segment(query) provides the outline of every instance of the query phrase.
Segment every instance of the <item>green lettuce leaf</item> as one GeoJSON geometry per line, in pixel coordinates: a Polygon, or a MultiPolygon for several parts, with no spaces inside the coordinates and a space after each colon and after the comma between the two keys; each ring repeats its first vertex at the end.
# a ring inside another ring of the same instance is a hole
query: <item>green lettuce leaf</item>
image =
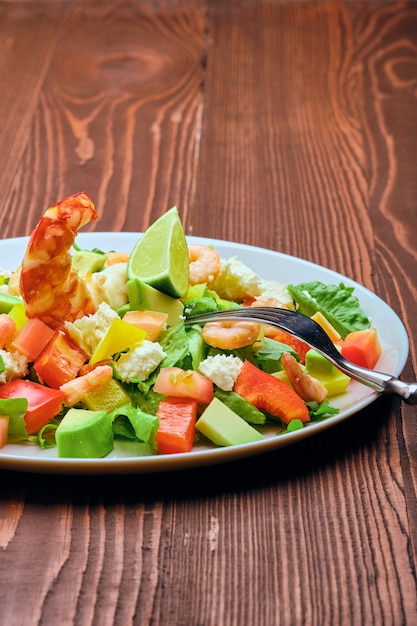
{"type": "Polygon", "coordinates": [[[264,340],[264,344],[261,349],[254,353],[256,364],[259,368],[268,373],[272,374],[282,370],[281,357],[283,353],[288,352],[294,356],[299,362],[300,358],[299,355],[289,346],[273,339],[265,338],[264,340]]]}
{"type": "Polygon", "coordinates": [[[115,409],[110,415],[113,421],[113,433],[115,437],[119,437],[127,439],[135,439],[146,444],[149,449],[153,450],[157,450],[156,435],[159,424],[159,420],[156,416],[146,413],[140,409],[134,407],[130,403],[115,409]]]}
{"type": "Polygon", "coordinates": [[[365,329],[370,327],[371,323],[360,305],[359,300],[353,294],[354,288],[345,286],[342,282],[338,285],[327,285],[318,281],[314,281],[293,285],[288,285],[288,289],[294,300],[298,306],[298,311],[310,317],[320,311],[344,339],[351,332],[365,329]]]}

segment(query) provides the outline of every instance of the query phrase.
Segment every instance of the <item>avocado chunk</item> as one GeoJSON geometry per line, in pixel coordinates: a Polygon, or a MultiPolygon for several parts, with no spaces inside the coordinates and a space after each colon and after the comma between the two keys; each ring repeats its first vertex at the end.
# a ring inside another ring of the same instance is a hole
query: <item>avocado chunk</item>
{"type": "Polygon", "coordinates": [[[326,387],[329,396],[337,395],[345,392],[351,378],[339,370],[323,356],[311,348],[306,354],[305,366],[308,373],[316,378],[326,387]]]}
{"type": "Polygon", "coordinates": [[[338,370],[330,361],[320,354],[311,348],[306,354],[305,360],[305,364],[307,372],[311,375],[316,376],[323,374],[328,376],[337,375],[338,370]]]}
{"type": "Polygon", "coordinates": [[[151,286],[136,278],[127,281],[128,297],[131,310],[144,310],[159,311],[168,315],[167,324],[169,327],[173,326],[182,319],[184,307],[180,299],[173,298],[163,293],[151,286]]]}
{"type": "Polygon", "coordinates": [[[73,268],[77,269],[81,274],[85,274],[89,272],[95,272],[99,271],[103,268],[106,258],[104,254],[103,254],[88,250],[77,250],[72,257],[72,264],[73,268]]]}
{"type": "Polygon", "coordinates": [[[217,445],[222,446],[228,446],[239,445],[264,440],[264,436],[255,429],[217,398],[215,397],[206,408],[196,423],[196,429],[217,445]]]}
{"type": "Polygon", "coordinates": [[[112,421],[110,416],[104,411],[92,411],[85,409],[80,409],[70,408],[60,423],[55,433],[58,457],[77,458],[101,458],[107,455],[113,448],[113,440],[112,421]]]}
{"type": "Polygon", "coordinates": [[[265,423],[266,419],[266,415],[259,410],[233,391],[225,391],[217,388],[213,394],[234,412],[247,422],[253,424],[261,425],[265,423]]]}
{"type": "Polygon", "coordinates": [[[0,293],[0,313],[9,313],[13,306],[17,304],[21,304],[22,300],[19,298],[10,294],[4,293],[0,293]]]}

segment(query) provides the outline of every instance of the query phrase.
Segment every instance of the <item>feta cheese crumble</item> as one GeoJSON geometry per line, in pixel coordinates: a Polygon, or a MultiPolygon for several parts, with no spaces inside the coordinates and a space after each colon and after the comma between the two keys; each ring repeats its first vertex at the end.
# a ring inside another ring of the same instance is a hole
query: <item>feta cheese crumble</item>
{"type": "Polygon", "coordinates": [[[231,355],[219,354],[214,356],[210,356],[200,363],[198,371],[212,381],[216,386],[225,391],[230,391],[233,389],[235,381],[243,364],[242,360],[238,357],[231,355]]]}
{"type": "Polygon", "coordinates": [[[156,369],[166,355],[161,346],[158,342],[152,342],[144,339],[143,341],[121,357],[116,364],[117,371],[121,379],[126,382],[137,381],[145,381],[151,373],[156,369]]]}
{"type": "Polygon", "coordinates": [[[91,275],[90,282],[90,291],[96,303],[105,302],[112,308],[116,310],[128,302],[127,281],[127,263],[116,263],[99,272],[95,272],[91,275]]]}
{"type": "Polygon", "coordinates": [[[0,357],[3,363],[4,369],[0,374],[0,383],[4,383],[9,380],[16,378],[22,378],[28,374],[28,360],[26,356],[16,351],[11,352],[1,349],[0,352],[0,357]]]}
{"type": "Polygon", "coordinates": [[[65,322],[65,327],[74,341],[91,356],[100,341],[105,334],[113,320],[119,317],[117,312],[110,307],[106,302],[102,302],[95,313],[81,318],[72,322],[65,322]]]}
{"type": "Polygon", "coordinates": [[[248,296],[254,297],[261,294],[261,281],[260,277],[236,257],[232,257],[226,260],[221,259],[221,269],[218,276],[210,287],[214,289],[218,294],[222,298],[230,300],[241,300],[248,296]]]}

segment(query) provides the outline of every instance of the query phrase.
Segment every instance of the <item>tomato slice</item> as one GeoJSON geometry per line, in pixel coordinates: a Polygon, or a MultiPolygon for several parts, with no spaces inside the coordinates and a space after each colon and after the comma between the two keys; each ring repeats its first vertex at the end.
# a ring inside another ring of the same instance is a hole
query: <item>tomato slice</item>
{"type": "Polygon", "coordinates": [[[157,416],[159,420],[159,427],[156,436],[159,452],[164,454],[190,452],[194,441],[198,402],[194,399],[174,397],[170,396],[162,400],[158,407],[157,416]]]}
{"type": "Polygon", "coordinates": [[[158,393],[168,396],[188,398],[193,399],[202,404],[209,404],[213,398],[214,393],[213,384],[210,380],[198,372],[191,370],[186,370],[176,367],[169,367],[165,368],[161,368],[155,381],[154,390],[158,393]]]}
{"type": "Polygon", "coordinates": [[[4,399],[15,398],[25,398],[29,401],[27,411],[24,417],[28,434],[35,434],[44,426],[56,415],[60,412],[64,398],[64,393],[56,389],[52,389],[31,381],[20,379],[15,379],[0,385],[0,397],[4,399]]]}

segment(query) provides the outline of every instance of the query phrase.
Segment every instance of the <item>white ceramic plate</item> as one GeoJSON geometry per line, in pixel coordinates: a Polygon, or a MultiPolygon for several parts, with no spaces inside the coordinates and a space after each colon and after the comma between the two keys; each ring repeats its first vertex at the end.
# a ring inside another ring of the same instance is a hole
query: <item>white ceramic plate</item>
{"type": "MultiPolygon", "coordinates": [[[[139,444],[116,442],[114,451],[103,459],[73,459],[57,458],[56,449],[42,450],[36,445],[7,445],[0,450],[0,468],[29,472],[79,474],[138,473],[167,471],[215,464],[256,455],[294,443],[335,425],[373,402],[379,394],[352,380],[346,393],[330,402],[341,409],[338,414],[289,434],[276,436],[276,426],[269,427],[265,441],[231,447],[223,448],[199,444],[189,453],[159,456],[155,455],[137,456],[139,444]]],[[[345,285],[353,286],[363,308],[377,328],[383,350],[383,355],[377,365],[377,369],[398,376],[404,367],[408,355],[409,345],[404,326],[394,311],[383,301],[367,289],[342,275],[304,260],[261,248],[217,240],[188,237],[189,242],[212,244],[223,258],[237,257],[266,280],[275,280],[284,284],[318,280],[331,285],[343,281],[345,285]]],[[[82,248],[90,249],[95,247],[105,250],[114,250],[130,252],[140,235],[136,233],[80,233],[76,243],[82,248]]],[[[0,241],[0,268],[14,270],[21,262],[28,239],[24,237],[0,241]]]]}

